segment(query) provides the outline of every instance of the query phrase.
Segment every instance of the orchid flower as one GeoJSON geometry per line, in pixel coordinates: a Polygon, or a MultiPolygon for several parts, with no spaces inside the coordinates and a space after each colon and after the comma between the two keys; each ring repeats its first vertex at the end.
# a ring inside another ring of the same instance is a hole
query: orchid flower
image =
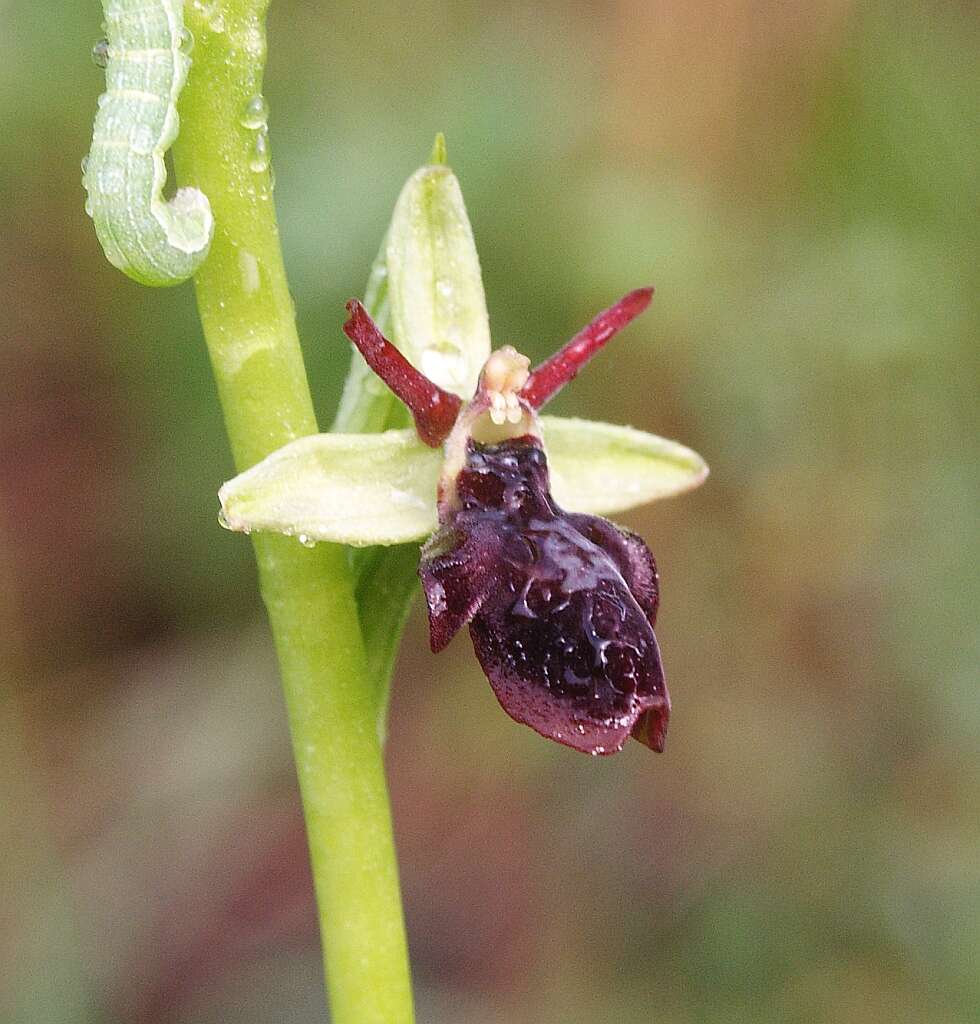
{"type": "Polygon", "coordinates": [[[328,433],[297,439],[229,482],[220,491],[223,525],[237,531],[270,530],[296,536],[306,544],[326,541],[359,547],[425,540],[418,570],[428,607],[431,648],[440,652],[462,626],[468,624],[475,652],[505,712],[545,736],[593,756],[619,751],[631,735],[656,751],[663,751],[670,704],[654,628],[660,591],[654,558],[640,537],[599,517],[688,490],[703,482],[708,470],[700,456],[680,444],[624,426],[541,416],[538,411],[622,328],[649,306],[653,288],[639,288],[608,308],[537,369],[510,345],[490,352],[488,321],[475,248],[456,178],[440,161],[414,174],[402,193],[372,281],[383,283],[387,301],[368,296],[399,344],[387,339],[360,301],[350,300],[344,330],[361,356],[353,366],[340,410],[364,409],[366,395],[380,393],[372,374],[409,408],[415,427],[372,433],[328,433]]]}

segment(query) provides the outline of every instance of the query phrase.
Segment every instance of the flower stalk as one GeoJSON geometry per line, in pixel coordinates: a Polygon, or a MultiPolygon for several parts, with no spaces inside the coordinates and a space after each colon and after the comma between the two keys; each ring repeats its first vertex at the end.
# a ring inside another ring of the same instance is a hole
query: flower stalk
{"type": "MultiPolygon", "coordinates": [[[[388,796],[376,719],[378,697],[368,669],[349,562],[342,547],[326,543],[309,550],[294,539],[264,533],[253,538],[261,589],[279,659],[308,833],[333,1024],[409,1024],[413,1019],[408,963],[388,796]]],[[[194,63],[179,105],[181,125],[173,156],[180,181],[203,189],[211,200],[216,226],[210,255],[195,277],[198,306],[236,466],[243,471],[283,445],[317,430],[281,255],[270,180],[266,129],[244,115],[259,106],[265,57],[264,17],[269,0],[224,0],[216,5],[185,5],[186,24],[195,36],[194,63]]]]}

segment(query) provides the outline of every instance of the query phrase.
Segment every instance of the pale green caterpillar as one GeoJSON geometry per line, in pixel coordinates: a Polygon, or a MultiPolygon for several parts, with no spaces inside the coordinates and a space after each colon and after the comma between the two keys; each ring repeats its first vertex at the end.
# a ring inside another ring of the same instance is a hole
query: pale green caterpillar
{"type": "Polygon", "coordinates": [[[107,41],[98,48],[105,61],[107,91],[100,96],[90,153],[83,163],[83,184],[88,194],[86,205],[108,261],[132,278],[146,285],[163,286],[178,284],[191,276],[206,258],[215,226],[208,198],[196,188],[182,188],[168,201],[162,196],[167,177],[164,154],[177,137],[179,120],[175,104],[190,67],[189,34],[184,28],[182,0],[103,0],[107,41]]]}

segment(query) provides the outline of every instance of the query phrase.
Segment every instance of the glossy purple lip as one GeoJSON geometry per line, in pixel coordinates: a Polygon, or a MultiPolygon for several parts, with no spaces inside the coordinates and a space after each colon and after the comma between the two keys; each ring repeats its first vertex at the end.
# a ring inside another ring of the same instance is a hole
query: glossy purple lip
{"type": "Polygon", "coordinates": [[[504,710],[518,721],[563,744],[594,755],[617,752],[641,722],[638,738],[656,750],[663,750],[670,703],[653,628],[657,604],[657,576],[653,558],[641,540],[598,517],[565,513],[549,494],[547,466],[543,450],[536,438],[523,437],[484,447],[470,440],[465,467],[457,477],[458,508],[423,548],[419,571],[429,608],[432,650],[440,651],[462,625],[469,624],[475,652],[504,710]]]}

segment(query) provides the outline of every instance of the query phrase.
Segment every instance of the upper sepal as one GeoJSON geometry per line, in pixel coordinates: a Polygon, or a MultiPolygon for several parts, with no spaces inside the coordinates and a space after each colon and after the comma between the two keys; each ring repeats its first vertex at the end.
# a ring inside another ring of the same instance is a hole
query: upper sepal
{"type": "MultiPolygon", "coordinates": [[[[475,242],[458,181],[446,162],[445,140],[439,135],[428,164],[415,171],[400,192],[387,232],[372,267],[364,301],[380,331],[419,372],[439,387],[467,400],[472,396],[481,367],[490,354],[489,322],[475,242]]],[[[375,378],[359,352],[354,354],[333,427],[336,432],[373,432],[404,423],[392,392],[375,378]]]]}
{"type": "MultiPolygon", "coordinates": [[[[387,282],[393,337],[409,361],[438,386],[467,400],[473,395],[479,374],[491,351],[489,322],[477,251],[459,183],[451,169],[443,163],[433,163],[420,168],[405,184],[395,207],[386,242],[387,282]]],[[[444,144],[436,155],[445,156],[444,144]]]]}

